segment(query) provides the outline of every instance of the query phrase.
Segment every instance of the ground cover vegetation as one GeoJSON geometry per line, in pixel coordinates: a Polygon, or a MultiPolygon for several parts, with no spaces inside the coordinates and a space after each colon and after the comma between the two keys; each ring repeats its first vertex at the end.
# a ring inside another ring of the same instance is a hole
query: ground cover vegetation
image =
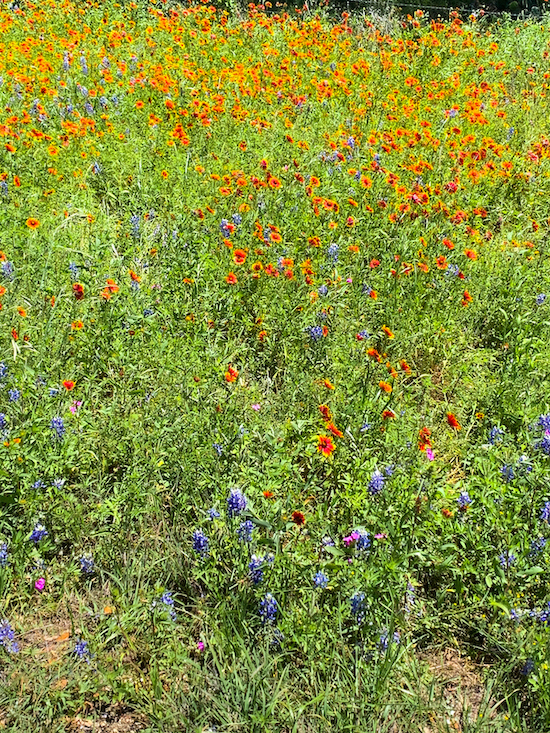
{"type": "Polygon", "coordinates": [[[2,5],[0,15],[0,431],[0,683],[0,727],[5,730],[304,731],[547,731],[550,715],[548,547],[550,508],[549,308],[550,148],[548,113],[550,26],[542,22],[424,21],[421,12],[400,21],[251,7],[233,14],[203,6],[49,2],[2,5]],[[433,672],[453,666],[475,676],[476,694],[446,695],[450,682],[433,672]]]}

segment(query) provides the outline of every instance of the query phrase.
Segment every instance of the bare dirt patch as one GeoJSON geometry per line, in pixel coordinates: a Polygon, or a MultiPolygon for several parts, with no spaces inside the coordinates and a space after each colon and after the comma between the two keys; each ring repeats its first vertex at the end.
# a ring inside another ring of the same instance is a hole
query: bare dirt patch
{"type": "Polygon", "coordinates": [[[445,648],[440,650],[424,652],[419,655],[419,659],[427,665],[430,683],[435,693],[434,697],[439,703],[437,713],[435,709],[432,725],[425,728],[425,733],[430,733],[444,729],[461,733],[469,728],[469,724],[482,719],[488,722],[496,716],[496,702],[491,696],[483,677],[486,666],[475,663],[466,656],[462,656],[457,649],[445,648]]]}

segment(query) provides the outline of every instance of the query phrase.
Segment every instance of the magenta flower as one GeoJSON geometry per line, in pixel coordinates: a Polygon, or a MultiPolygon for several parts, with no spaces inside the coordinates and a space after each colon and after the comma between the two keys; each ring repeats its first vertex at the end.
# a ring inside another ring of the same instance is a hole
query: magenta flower
{"type": "Polygon", "coordinates": [[[359,533],[354,531],[348,536],[343,538],[343,541],[346,547],[349,547],[350,544],[355,541],[358,540],[360,536],[359,533]]]}
{"type": "Polygon", "coordinates": [[[37,579],[34,585],[36,590],[41,591],[44,589],[45,585],[45,580],[44,578],[40,578],[38,579],[37,579]]]}
{"type": "Polygon", "coordinates": [[[205,646],[204,642],[200,640],[197,643],[197,648],[199,652],[202,652],[204,650],[205,646]]]}

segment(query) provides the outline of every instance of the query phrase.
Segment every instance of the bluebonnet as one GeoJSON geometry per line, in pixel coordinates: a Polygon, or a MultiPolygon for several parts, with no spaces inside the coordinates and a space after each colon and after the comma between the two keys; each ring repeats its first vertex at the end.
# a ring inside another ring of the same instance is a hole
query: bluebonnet
{"type": "Polygon", "coordinates": [[[393,465],[388,465],[384,470],[384,472],[387,477],[391,477],[393,475],[395,468],[395,466],[393,465]]]}
{"type": "Polygon", "coordinates": [[[55,436],[58,440],[62,440],[65,433],[65,427],[64,422],[62,417],[58,416],[51,419],[50,428],[55,432],[55,436]]]}
{"type": "Polygon", "coordinates": [[[350,598],[351,610],[352,614],[356,619],[358,623],[362,623],[364,619],[367,608],[367,606],[364,592],[357,592],[350,598]]]}
{"type": "Polygon", "coordinates": [[[378,494],[383,490],[384,486],[385,478],[381,472],[377,468],[372,475],[368,485],[368,489],[370,494],[374,496],[378,494]]]}
{"type": "Polygon", "coordinates": [[[283,633],[277,627],[273,628],[273,633],[272,637],[270,641],[270,646],[275,649],[277,649],[281,647],[285,637],[283,633]]]}
{"type": "Polygon", "coordinates": [[[545,301],[547,296],[546,295],[546,294],[541,293],[536,296],[536,301],[537,305],[542,305],[545,301]]]}
{"type": "Polygon", "coordinates": [[[505,483],[511,482],[515,478],[514,470],[513,466],[508,465],[504,464],[500,469],[501,474],[505,483]]]}
{"type": "Polygon", "coordinates": [[[518,613],[516,609],[511,609],[510,612],[510,616],[511,620],[512,620],[519,623],[521,619],[520,620],[520,616],[518,613]]]}
{"type": "Polygon", "coordinates": [[[227,219],[222,219],[220,225],[220,230],[222,234],[225,238],[229,238],[231,234],[231,230],[228,226],[229,222],[227,219]]]}
{"type": "Polygon", "coordinates": [[[368,340],[370,337],[369,333],[365,330],[363,330],[358,333],[359,334],[357,335],[361,337],[361,340],[368,340]]]}
{"type": "Polygon", "coordinates": [[[255,527],[251,520],[247,520],[240,524],[237,530],[237,534],[240,540],[246,542],[251,542],[252,538],[252,533],[255,527]]]}
{"type": "Polygon", "coordinates": [[[528,676],[533,672],[535,668],[535,664],[533,660],[529,658],[525,662],[521,670],[520,669],[520,674],[524,676],[528,676]]]}
{"type": "Polygon", "coordinates": [[[323,547],[331,547],[335,546],[335,543],[333,539],[329,536],[325,536],[324,538],[323,536],[322,543],[323,547]]]}
{"type": "Polygon", "coordinates": [[[550,602],[548,602],[547,607],[541,611],[538,615],[538,620],[542,623],[546,625],[550,625],[550,602]]]}
{"type": "Polygon", "coordinates": [[[215,519],[220,517],[220,513],[217,509],[213,508],[210,508],[207,512],[208,515],[210,520],[212,521],[215,519]]]}
{"type": "Polygon", "coordinates": [[[59,389],[55,388],[50,388],[49,391],[49,396],[52,397],[57,396],[59,393],[59,389]]]}
{"type": "Polygon", "coordinates": [[[242,217],[240,214],[236,213],[232,215],[232,217],[233,223],[237,226],[239,226],[242,222],[242,217]]]}
{"type": "Polygon", "coordinates": [[[80,639],[77,639],[75,646],[73,650],[73,655],[75,656],[80,660],[84,660],[90,663],[91,656],[88,645],[88,642],[80,639]]]}
{"type": "Polygon", "coordinates": [[[252,554],[251,560],[248,566],[249,570],[249,577],[253,584],[257,585],[262,582],[264,575],[264,569],[265,557],[260,557],[252,554]]]}
{"type": "Polygon", "coordinates": [[[239,516],[247,507],[247,500],[243,493],[237,487],[230,490],[227,500],[227,508],[229,517],[239,516]]]}
{"type": "Polygon", "coordinates": [[[132,236],[135,238],[139,237],[140,225],[140,216],[137,214],[133,214],[130,218],[130,223],[132,227],[132,236]]]}
{"type": "Polygon", "coordinates": [[[32,488],[34,489],[38,489],[43,488],[47,485],[40,479],[37,480],[37,481],[33,483],[32,488]]]}
{"type": "Polygon", "coordinates": [[[99,102],[102,108],[105,109],[106,109],[108,105],[108,101],[106,97],[104,96],[100,96],[99,98],[99,102]]]}
{"type": "Polygon", "coordinates": [[[85,109],[86,113],[90,116],[93,116],[94,114],[94,109],[92,105],[89,101],[86,101],[85,105],[85,109]]]}
{"type": "Polygon", "coordinates": [[[331,260],[333,264],[336,264],[338,260],[339,256],[339,247],[338,245],[333,243],[328,247],[327,252],[327,257],[331,260]]]}
{"type": "Polygon", "coordinates": [[[404,612],[409,615],[412,611],[416,603],[416,594],[414,586],[408,581],[405,593],[404,612]]]}
{"type": "Polygon", "coordinates": [[[365,553],[369,551],[371,547],[372,542],[369,534],[365,530],[359,529],[361,530],[354,530],[355,533],[359,535],[355,543],[356,552],[365,553]]]}
{"type": "Polygon", "coordinates": [[[3,619],[0,623],[0,645],[4,647],[7,652],[12,653],[17,653],[19,649],[16,641],[15,640],[15,633],[7,619],[3,619]]]}
{"type": "Polygon", "coordinates": [[[316,314],[316,319],[321,322],[322,322],[326,321],[328,317],[328,314],[324,309],[316,314]]]}
{"type": "Polygon", "coordinates": [[[472,500],[469,495],[468,492],[461,492],[461,493],[457,500],[457,503],[460,509],[464,510],[465,509],[472,503],[472,500]]]}
{"type": "Polygon", "coordinates": [[[0,430],[5,430],[7,427],[6,415],[4,413],[0,413],[0,430]]]}
{"type": "Polygon", "coordinates": [[[94,161],[92,168],[93,173],[97,175],[101,173],[102,171],[102,169],[100,165],[97,161],[94,161]]]}
{"type": "Polygon", "coordinates": [[[365,432],[371,429],[372,428],[372,424],[367,422],[363,424],[360,429],[360,432],[365,432]]]}
{"type": "Polygon", "coordinates": [[[538,419],[537,424],[541,427],[546,431],[550,431],[550,414],[543,414],[545,415],[540,415],[538,419]]]}
{"type": "Polygon", "coordinates": [[[372,287],[366,284],[363,284],[362,287],[362,294],[366,295],[370,295],[373,291],[372,287]]]}
{"type": "Polygon", "coordinates": [[[143,314],[144,317],[148,317],[154,315],[154,310],[150,308],[146,308],[148,309],[144,309],[143,314]]]}
{"type": "Polygon", "coordinates": [[[221,457],[223,450],[222,445],[218,443],[214,443],[213,446],[212,446],[218,455],[220,457],[221,457]]]}
{"type": "Polygon", "coordinates": [[[398,644],[400,643],[400,633],[395,630],[391,638],[390,637],[388,631],[384,630],[381,634],[379,639],[378,646],[381,651],[386,651],[391,643],[398,644]]]}
{"type": "Polygon", "coordinates": [[[68,268],[72,276],[74,281],[78,280],[78,278],[79,270],[77,266],[74,262],[70,262],[68,268]]]}
{"type": "Polygon", "coordinates": [[[15,389],[10,389],[8,392],[9,401],[12,402],[16,402],[19,400],[20,396],[20,392],[19,390],[14,388],[15,389]]]}
{"type": "Polygon", "coordinates": [[[347,145],[353,149],[355,148],[356,144],[354,137],[350,136],[347,141],[347,145]]]}
{"type": "Polygon", "coordinates": [[[80,92],[84,98],[88,97],[89,93],[87,88],[86,87],[81,85],[77,85],[77,87],[80,92]]]}
{"type": "Polygon", "coordinates": [[[321,326],[315,325],[316,326],[311,326],[307,329],[309,333],[311,340],[315,342],[319,340],[323,337],[323,330],[321,326]]]}
{"type": "Polygon", "coordinates": [[[313,582],[315,587],[323,589],[327,587],[329,581],[329,577],[325,573],[318,571],[313,577],[313,582]]]}
{"type": "Polygon", "coordinates": [[[92,557],[88,555],[79,558],[80,567],[81,571],[84,575],[89,575],[93,574],[95,569],[95,565],[94,561],[92,557]]]}
{"type": "Polygon", "coordinates": [[[509,140],[513,137],[515,130],[515,128],[514,127],[510,127],[508,130],[507,135],[507,139],[509,140]]]}
{"type": "Polygon", "coordinates": [[[59,479],[54,479],[52,482],[52,486],[58,489],[64,488],[63,487],[65,483],[65,479],[61,478],[57,478],[59,479]]]}
{"type": "Polygon", "coordinates": [[[110,69],[111,65],[109,60],[107,57],[103,57],[101,64],[104,69],[110,69]]]}
{"type": "Polygon", "coordinates": [[[459,114],[457,109],[454,109],[454,108],[450,110],[448,114],[450,118],[454,118],[455,117],[459,114]]]}
{"type": "Polygon", "coordinates": [[[1,266],[2,272],[5,277],[10,280],[14,280],[14,267],[12,261],[4,261],[1,266]]]}
{"type": "Polygon", "coordinates": [[[538,539],[531,542],[529,555],[536,556],[540,554],[544,551],[546,544],[547,540],[543,537],[539,537],[538,539]]]}
{"type": "Polygon", "coordinates": [[[354,178],[356,181],[360,181],[361,177],[361,171],[359,170],[354,174],[354,178]]]}
{"type": "Polygon", "coordinates": [[[82,54],[80,59],[81,69],[83,74],[86,75],[88,74],[88,68],[85,56],[82,54]]]}
{"type": "Polygon", "coordinates": [[[209,541],[207,536],[200,529],[193,532],[193,550],[202,557],[206,557],[208,553],[208,549],[209,541]]]}
{"type": "Polygon", "coordinates": [[[6,543],[2,543],[1,545],[0,543],[0,567],[6,567],[8,563],[8,552],[7,545],[6,543]]]}
{"type": "Polygon", "coordinates": [[[550,524],[550,501],[547,501],[543,506],[541,511],[540,520],[550,524]]]}
{"type": "Polygon", "coordinates": [[[1,180],[0,183],[0,188],[2,192],[3,196],[8,196],[8,185],[6,181],[5,180],[1,180]]]}
{"type": "Polygon", "coordinates": [[[550,455],[550,431],[546,430],[545,434],[541,440],[535,444],[536,449],[541,449],[546,455],[550,455]]]}
{"type": "Polygon", "coordinates": [[[459,266],[455,264],[449,263],[445,272],[446,275],[451,276],[458,276],[460,270],[459,266]]]}
{"type": "Polygon", "coordinates": [[[37,523],[34,528],[29,537],[29,541],[37,543],[48,536],[48,532],[42,524],[37,523]]]}
{"type": "Polygon", "coordinates": [[[379,165],[381,161],[381,155],[377,153],[373,157],[374,161],[379,165]]]}
{"type": "Polygon", "coordinates": [[[158,603],[163,605],[168,612],[172,620],[175,621],[177,617],[174,607],[174,600],[172,596],[171,592],[165,591],[161,596],[158,603]]]}
{"type": "Polygon", "coordinates": [[[276,599],[268,592],[260,602],[260,607],[259,614],[261,619],[264,624],[270,623],[274,623],[275,621],[278,609],[278,605],[276,599]]]}
{"type": "Polygon", "coordinates": [[[497,426],[493,426],[489,433],[489,444],[493,445],[502,438],[500,437],[505,433],[502,429],[497,426]]]}
{"type": "Polygon", "coordinates": [[[499,556],[499,560],[501,567],[505,569],[509,569],[516,562],[517,558],[513,553],[509,552],[510,553],[503,553],[499,556]]]}

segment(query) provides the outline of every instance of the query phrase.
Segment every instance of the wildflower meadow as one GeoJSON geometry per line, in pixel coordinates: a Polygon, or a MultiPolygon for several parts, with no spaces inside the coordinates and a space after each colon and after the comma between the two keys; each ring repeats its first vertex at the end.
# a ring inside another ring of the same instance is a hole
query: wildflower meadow
{"type": "Polygon", "coordinates": [[[175,2],[0,2],[0,731],[104,731],[326,733],[550,732],[550,16],[520,20],[453,13],[444,21],[413,15],[352,13],[325,7],[186,4],[175,2]]]}

